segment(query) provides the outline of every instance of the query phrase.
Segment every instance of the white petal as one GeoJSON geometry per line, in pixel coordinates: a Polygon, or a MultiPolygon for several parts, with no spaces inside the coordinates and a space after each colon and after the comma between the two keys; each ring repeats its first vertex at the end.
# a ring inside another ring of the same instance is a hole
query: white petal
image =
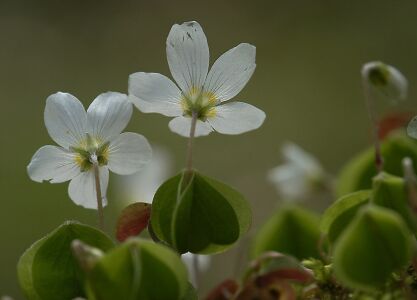
{"type": "Polygon", "coordinates": [[[129,75],[129,98],[131,102],[133,102],[138,109],[145,113],[159,113],[168,116],[180,116],[183,111],[180,104],[181,98],[181,92],[175,84],[170,79],[163,75],[155,73],[147,73],[140,72],[129,75]]]}
{"type": "MultiPolygon", "coordinates": [[[[191,123],[191,118],[189,117],[185,117],[181,116],[173,119],[169,122],[169,127],[173,132],[185,137],[189,137],[190,135],[191,123]]],[[[212,127],[207,122],[203,122],[199,120],[197,120],[195,133],[195,137],[201,136],[205,136],[209,134],[213,131],[212,127]]]]}
{"type": "Polygon", "coordinates": [[[152,150],[147,140],[144,136],[134,133],[126,132],[121,134],[110,143],[109,150],[108,167],[112,172],[122,175],[127,175],[135,173],[150,161],[152,157],[152,150]]]}
{"type": "Polygon", "coordinates": [[[298,168],[302,170],[309,176],[313,178],[316,177],[320,177],[324,175],[324,171],[321,165],[317,159],[311,154],[307,152],[299,146],[291,142],[286,142],[282,147],[282,153],[285,160],[289,163],[293,164],[298,168]]]}
{"type": "Polygon", "coordinates": [[[166,49],[168,62],[171,73],[177,83],[186,95],[192,88],[200,89],[203,85],[207,76],[209,61],[209,50],[206,37],[200,25],[196,21],[186,22],[180,25],[176,24],[172,27],[167,39],[166,49]]]}
{"type": "Polygon", "coordinates": [[[256,53],[256,48],[252,45],[246,43],[242,43],[226,52],[216,60],[211,69],[204,85],[204,89],[213,93],[214,93],[217,99],[223,101],[229,100],[238,94],[246,84],[254,72],[256,65],[255,61],[256,53]]]}
{"type": "Polygon", "coordinates": [[[211,257],[207,255],[199,255],[188,252],[181,256],[182,261],[186,265],[189,276],[190,281],[195,287],[198,282],[196,277],[195,270],[197,269],[203,274],[207,272],[211,263],[211,257]],[[197,262],[197,268],[193,265],[197,262]]]}
{"type": "Polygon", "coordinates": [[[304,171],[291,163],[287,163],[274,168],[269,172],[268,177],[269,181],[275,184],[277,190],[281,196],[285,200],[292,201],[301,199],[307,195],[309,191],[309,181],[304,171]]]}
{"type": "Polygon", "coordinates": [[[44,113],[44,121],[49,134],[55,142],[65,148],[77,145],[85,136],[87,126],[87,119],[85,110],[81,102],[71,94],[59,92],[49,96],[46,101],[46,105],[44,113]]]}
{"type": "Polygon", "coordinates": [[[209,123],[213,126],[214,129],[220,133],[227,134],[238,134],[253,130],[259,128],[262,124],[265,118],[265,113],[261,110],[249,104],[241,102],[232,102],[221,105],[215,107],[216,113],[214,117],[208,119],[209,123]]]}
{"type": "Polygon", "coordinates": [[[33,156],[27,168],[28,174],[31,179],[38,182],[49,181],[52,183],[58,183],[67,181],[75,177],[80,173],[80,169],[75,161],[75,154],[61,147],[47,145],[40,148],[33,156]]]}
{"type": "Polygon", "coordinates": [[[98,95],[88,108],[87,113],[88,124],[89,130],[87,131],[96,138],[98,138],[104,141],[108,141],[122,132],[122,131],[127,125],[130,120],[132,112],[132,104],[127,100],[127,96],[125,94],[114,92],[109,92],[98,95]]]}
{"type": "MultiPolygon", "coordinates": [[[[97,209],[97,201],[95,185],[95,178],[93,169],[88,170],[90,171],[83,172],[76,177],[72,179],[69,185],[68,190],[69,195],[72,200],[78,205],[91,209],[97,209]]],[[[108,184],[109,176],[109,170],[105,167],[99,167],[99,173],[101,190],[103,201],[103,206],[107,205],[106,193],[108,184]]]]}

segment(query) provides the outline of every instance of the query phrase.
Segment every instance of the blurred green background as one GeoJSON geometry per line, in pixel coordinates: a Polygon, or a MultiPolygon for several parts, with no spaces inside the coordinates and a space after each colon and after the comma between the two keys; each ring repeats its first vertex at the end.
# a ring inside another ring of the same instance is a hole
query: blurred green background
{"type": "MultiPolygon", "coordinates": [[[[257,70],[247,86],[237,99],[256,105],[267,113],[267,120],[259,130],[238,136],[214,134],[196,141],[195,166],[206,174],[221,179],[242,191],[252,203],[255,229],[271,214],[278,201],[275,190],[266,180],[266,172],[281,161],[279,147],[286,140],[294,141],[316,155],[330,172],[336,174],[346,160],[370,143],[368,124],[362,97],[359,74],[361,65],[370,60],[381,60],[396,66],[408,77],[411,86],[408,101],[402,109],[417,108],[415,83],[417,79],[417,2],[412,0],[334,1],[327,0],[259,1],[212,0],[208,1],[130,1],[42,0],[35,1],[1,0],[0,5],[0,128],[1,132],[0,179],[1,196],[0,205],[0,293],[20,298],[15,268],[18,258],[28,246],[68,218],[95,225],[96,213],[79,207],[68,199],[67,184],[41,184],[30,181],[26,173],[26,167],[35,151],[42,145],[53,143],[44,127],[43,113],[46,96],[58,91],[71,92],[87,106],[96,95],[108,90],[126,92],[128,75],[136,71],[155,72],[169,75],[165,51],[165,41],[171,25],[194,19],[201,24],[208,38],[212,62],[222,53],[241,42],[249,42],[257,46],[257,70]]],[[[143,114],[136,110],[127,130],[143,133],[152,143],[168,149],[175,160],[175,171],[184,166],[186,140],[170,132],[167,126],[168,118],[154,114],[143,114]]],[[[204,282],[203,291],[224,278],[234,275],[236,250],[216,256],[211,271],[204,282]]],[[[107,231],[113,235],[114,220],[119,210],[111,176],[109,195],[110,206],[106,209],[107,231]]]]}

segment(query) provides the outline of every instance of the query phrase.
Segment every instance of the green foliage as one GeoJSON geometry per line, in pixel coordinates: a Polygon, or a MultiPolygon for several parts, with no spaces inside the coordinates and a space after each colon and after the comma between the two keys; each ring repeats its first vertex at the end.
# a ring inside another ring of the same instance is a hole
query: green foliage
{"type": "Polygon", "coordinates": [[[319,220],[318,216],[311,212],[299,207],[293,206],[285,206],[277,211],[260,230],[254,242],[253,249],[253,256],[256,257],[267,251],[275,251],[295,256],[299,259],[314,257],[319,257],[318,249],[320,236],[319,225],[319,220]]]}
{"type": "Polygon", "coordinates": [[[332,204],[324,213],[321,219],[321,225],[320,223],[321,230],[327,237],[330,242],[334,243],[343,231],[352,220],[355,216],[357,212],[364,204],[368,203],[370,199],[372,194],[370,190],[365,190],[349,194],[342,197],[332,204]]]}
{"type": "Polygon", "coordinates": [[[90,294],[89,299],[111,300],[118,299],[128,299],[155,300],[162,299],[183,300],[193,299],[187,279],[187,272],[185,267],[182,263],[178,254],[166,247],[152,242],[140,239],[129,239],[124,243],[110,251],[98,261],[94,268],[88,274],[88,282],[90,294]]]}
{"type": "Polygon", "coordinates": [[[399,213],[410,229],[413,233],[417,233],[417,225],[416,218],[411,211],[408,201],[408,196],[406,184],[403,178],[395,176],[385,173],[379,173],[373,180],[373,193],[372,202],[376,204],[393,210],[399,213]]]}
{"type": "MultiPolygon", "coordinates": [[[[339,197],[359,190],[369,189],[372,185],[372,178],[377,174],[374,161],[374,152],[373,148],[365,151],[359,154],[349,161],[342,170],[337,183],[336,192],[339,197]]],[[[381,146],[381,151],[384,161],[384,170],[392,175],[402,176],[402,159],[405,157],[410,157],[412,161],[417,162],[417,143],[405,135],[401,130],[388,136],[383,142],[381,146]]]]}
{"type": "Polygon", "coordinates": [[[224,251],[235,243],[249,229],[251,222],[251,213],[249,205],[242,195],[232,188],[220,182],[202,175],[194,171],[190,178],[184,172],[166,181],[157,191],[153,201],[151,217],[151,224],[153,232],[157,238],[169,244],[180,253],[190,252],[195,253],[212,253],[224,251]],[[185,183],[186,179],[190,182],[185,183]]]}
{"type": "Polygon", "coordinates": [[[23,254],[18,263],[17,270],[20,285],[28,300],[41,300],[56,299],[58,294],[61,299],[70,299],[81,296],[85,296],[84,287],[84,276],[71,252],[71,242],[75,239],[80,240],[104,251],[106,251],[113,247],[113,243],[106,235],[94,228],[78,223],[70,221],[65,223],[43,238],[36,242],[23,254]]]}
{"type": "Polygon", "coordinates": [[[411,239],[410,234],[406,225],[399,215],[391,210],[373,205],[367,205],[360,210],[358,214],[342,234],[335,244],[333,255],[333,263],[336,276],[345,284],[351,288],[370,291],[380,288],[384,285],[394,272],[405,266],[409,261],[411,257],[411,239]]]}

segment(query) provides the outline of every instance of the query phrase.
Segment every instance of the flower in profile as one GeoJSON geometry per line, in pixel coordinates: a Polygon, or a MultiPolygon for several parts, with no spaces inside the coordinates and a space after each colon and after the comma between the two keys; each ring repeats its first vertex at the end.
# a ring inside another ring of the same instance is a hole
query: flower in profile
{"type": "Polygon", "coordinates": [[[316,191],[318,187],[322,186],[326,179],[326,174],[321,165],[315,157],[301,148],[297,145],[293,143],[288,142],[282,146],[282,153],[285,163],[274,168],[268,173],[268,179],[273,183],[274,183],[279,193],[284,200],[302,200],[316,191]]]}
{"type": "Polygon", "coordinates": [[[252,45],[243,43],[231,49],[218,58],[209,72],[209,49],[206,37],[200,25],[196,21],[176,24],[172,27],[167,39],[166,48],[169,67],[176,84],[165,76],[160,74],[139,72],[129,75],[129,99],[144,113],[158,113],[175,118],[170,121],[169,128],[174,132],[186,137],[190,134],[192,119],[196,118],[195,136],[209,135],[213,130],[225,134],[238,134],[256,129],[261,126],[265,118],[265,113],[256,107],[243,102],[229,101],[239,93],[250,79],[256,67],[255,58],[257,49],[252,45]]]}
{"type": "Polygon", "coordinates": [[[375,62],[370,62],[363,65],[361,73],[365,84],[371,87],[378,93],[382,95],[392,102],[395,103],[406,98],[408,86],[408,82],[404,75],[400,71],[394,67],[378,61],[373,61],[375,62]]]}
{"type": "Polygon", "coordinates": [[[49,181],[53,183],[59,183],[71,180],[69,185],[68,192],[71,199],[77,204],[87,208],[97,209],[97,195],[100,190],[103,197],[103,205],[107,204],[105,198],[109,177],[109,170],[120,175],[127,175],[136,172],[150,160],[152,155],[152,150],[146,138],[139,134],[128,132],[121,133],[128,123],[132,113],[132,106],[125,94],[110,92],[99,95],[91,104],[86,112],[81,102],[71,94],[59,92],[47,97],[44,115],[45,124],[50,137],[60,146],[47,145],[40,148],[34,155],[27,168],[30,178],[36,182],[49,181]]]}

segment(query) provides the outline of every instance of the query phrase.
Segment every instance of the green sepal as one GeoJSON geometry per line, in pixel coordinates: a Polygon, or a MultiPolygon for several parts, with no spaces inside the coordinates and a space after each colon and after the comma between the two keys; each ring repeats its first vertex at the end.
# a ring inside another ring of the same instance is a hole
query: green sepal
{"type": "Polygon", "coordinates": [[[49,234],[36,242],[28,249],[24,253],[19,260],[17,268],[19,283],[27,299],[32,300],[55,300],[58,294],[63,299],[72,299],[76,297],[85,296],[84,283],[84,275],[72,253],[71,248],[71,242],[76,239],[80,240],[104,251],[110,250],[114,245],[109,237],[95,228],[72,221],[67,221],[49,234]]]}
{"type": "Polygon", "coordinates": [[[194,171],[190,174],[184,172],[168,180],[159,188],[154,197],[151,216],[151,224],[153,231],[157,238],[172,246],[180,253],[188,252],[206,254],[224,251],[230,247],[249,229],[251,222],[251,211],[248,203],[240,193],[225,184],[194,171]]]}
{"type": "Polygon", "coordinates": [[[385,285],[395,271],[399,270],[407,265],[411,258],[411,236],[407,226],[398,213],[388,209],[374,205],[367,205],[360,210],[355,218],[349,225],[336,242],[333,253],[333,263],[336,276],[341,282],[351,288],[360,290],[371,291],[379,289],[385,285]]]}
{"type": "Polygon", "coordinates": [[[254,241],[253,246],[252,257],[256,257],[267,251],[274,251],[294,256],[299,259],[303,259],[313,257],[319,258],[319,243],[320,237],[319,222],[319,218],[316,214],[297,206],[288,205],[281,208],[267,221],[259,231],[254,241]]]}

